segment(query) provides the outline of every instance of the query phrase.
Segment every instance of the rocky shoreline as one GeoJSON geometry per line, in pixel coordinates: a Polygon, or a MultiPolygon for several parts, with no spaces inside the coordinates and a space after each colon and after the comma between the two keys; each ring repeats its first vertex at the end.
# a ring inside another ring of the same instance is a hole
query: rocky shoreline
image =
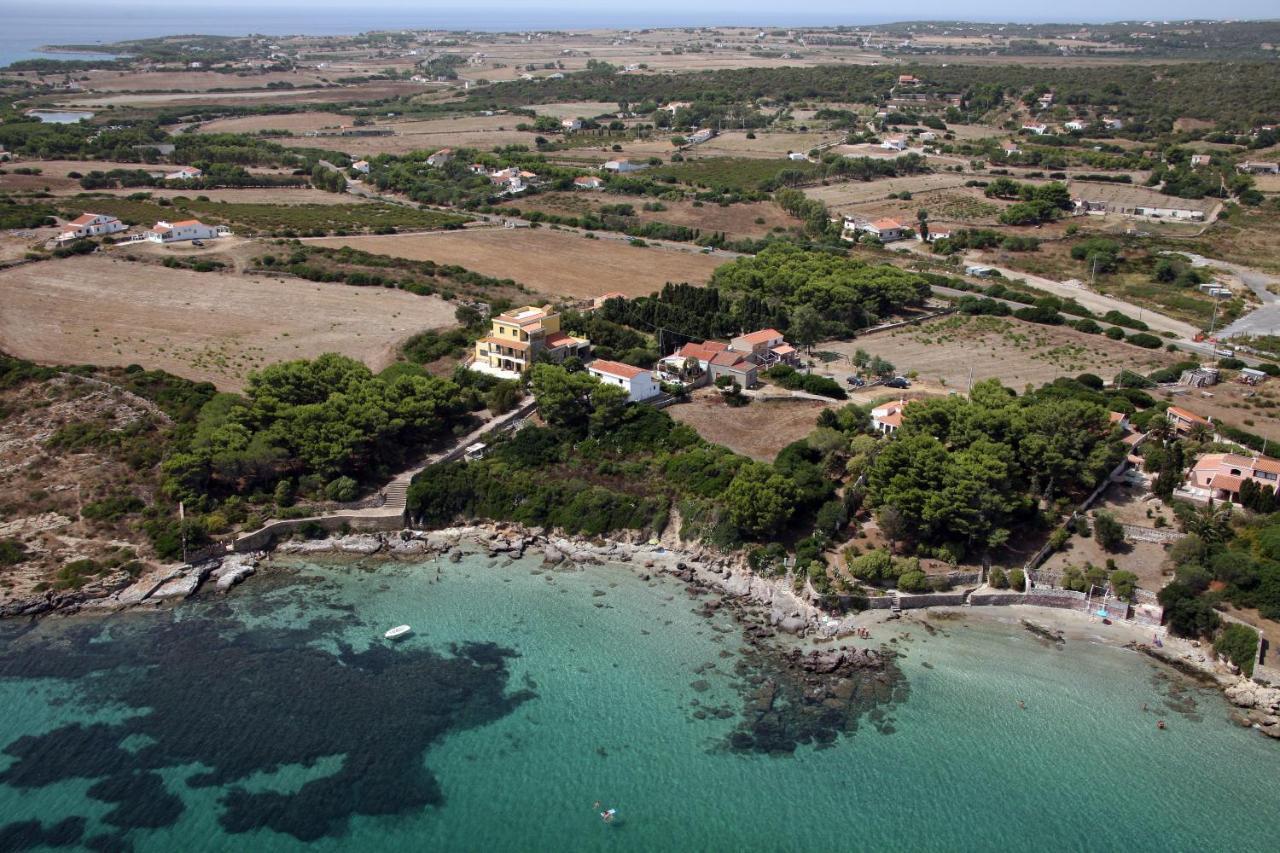
{"type": "MultiPolygon", "coordinates": [[[[692,597],[712,593],[721,597],[701,604],[706,610],[728,607],[743,627],[745,641],[759,652],[781,634],[825,644],[853,636],[867,621],[863,613],[835,617],[794,592],[784,581],[755,575],[741,555],[727,555],[704,546],[640,540],[637,536],[602,539],[562,536],[554,532],[495,521],[427,531],[406,529],[388,533],[367,533],[280,542],[273,550],[246,554],[234,553],[195,565],[173,566],[115,588],[50,592],[0,607],[0,617],[113,612],[144,606],[165,606],[189,598],[202,589],[225,593],[269,563],[274,556],[339,555],[409,560],[446,559],[457,563],[465,554],[480,553],[497,560],[541,556],[543,566],[573,568],[608,563],[629,565],[644,578],[663,573],[685,583],[692,597]]],[[[1196,660],[1193,648],[1180,653],[1138,642],[1124,644],[1198,680],[1218,687],[1240,712],[1233,720],[1280,740],[1280,690],[1225,671],[1203,654],[1196,660]]],[[[798,707],[825,705],[830,711],[853,698],[843,686],[836,694],[822,688],[819,675],[838,682],[861,670],[885,670],[886,662],[875,651],[841,646],[829,651],[793,649],[782,656],[786,669],[796,674],[802,692],[807,688],[811,698],[798,707]]],[[[765,730],[762,742],[773,742],[771,750],[792,748],[795,742],[778,747],[772,710],[759,711],[765,730]]],[[[1050,641],[1061,642],[1061,634],[1023,620],[1023,627],[1050,641]]],[[[757,732],[739,736],[755,744],[757,732]]],[[[824,730],[819,740],[832,734],[824,730]]]]}

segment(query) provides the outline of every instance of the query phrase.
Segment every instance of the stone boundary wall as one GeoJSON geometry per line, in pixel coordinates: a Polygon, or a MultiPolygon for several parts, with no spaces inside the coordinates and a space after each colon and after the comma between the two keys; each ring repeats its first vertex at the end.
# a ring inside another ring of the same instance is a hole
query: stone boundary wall
{"type": "Polygon", "coordinates": [[[888,610],[892,608],[895,600],[893,596],[889,595],[873,596],[867,598],[867,609],[874,610],[888,610]]]}
{"type": "Polygon", "coordinates": [[[905,594],[899,596],[900,605],[902,610],[917,609],[938,606],[962,606],[965,602],[965,593],[925,593],[923,594],[905,594]]]}
{"type": "Polygon", "coordinates": [[[1027,604],[1025,595],[1021,593],[994,592],[980,594],[976,593],[970,596],[969,603],[974,606],[1010,606],[1027,604]]]}
{"type": "Polygon", "coordinates": [[[275,521],[250,534],[246,534],[235,541],[233,547],[236,552],[247,553],[269,549],[276,541],[291,535],[305,525],[316,524],[329,533],[337,532],[345,528],[355,532],[384,532],[404,529],[406,525],[403,514],[380,516],[339,515],[275,521]]]}
{"type": "Polygon", "coordinates": [[[1087,609],[1087,596],[1083,593],[1067,590],[1052,588],[1037,588],[1032,591],[1027,592],[1022,603],[1038,606],[1053,607],[1083,611],[1087,609]]]}
{"type": "Polygon", "coordinates": [[[1163,543],[1177,541],[1184,538],[1186,534],[1170,528],[1153,528],[1128,524],[1121,524],[1125,540],[1132,541],[1163,543]]]}

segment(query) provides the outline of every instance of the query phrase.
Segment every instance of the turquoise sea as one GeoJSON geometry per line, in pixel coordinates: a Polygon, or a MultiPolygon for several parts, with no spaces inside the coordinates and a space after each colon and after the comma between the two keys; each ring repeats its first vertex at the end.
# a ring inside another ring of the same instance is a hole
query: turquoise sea
{"type": "Polygon", "coordinates": [[[280,561],[227,596],[199,598],[169,611],[0,624],[0,851],[34,849],[172,851],[408,850],[501,851],[1079,850],[1179,851],[1272,849],[1280,814],[1280,745],[1230,724],[1223,700],[1128,651],[1080,641],[1052,646],[1017,628],[969,618],[877,628],[873,642],[898,651],[895,689],[865,692],[860,717],[825,747],[813,740],[773,754],[731,746],[760,684],[786,677],[748,649],[729,615],[694,613],[703,603],[670,578],[643,580],[627,567],[598,566],[582,571],[544,571],[536,560],[503,565],[477,554],[460,563],[290,562],[280,561]],[[415,627],[412,637],[393,645],[380,635],[401,622],[415,627]],[[599,820],[595,801],[619,811],[612,826],[599,820]]]}

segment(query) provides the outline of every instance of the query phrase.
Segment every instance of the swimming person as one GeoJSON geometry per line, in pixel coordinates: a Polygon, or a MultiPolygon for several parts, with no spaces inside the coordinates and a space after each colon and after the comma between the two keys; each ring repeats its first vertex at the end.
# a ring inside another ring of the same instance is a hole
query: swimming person
{"type": "Polygon", "coordinates": [[[616,809],[611,808],[601,813],[602,820],[606,823],[610,823],[616,815],[616,809]]]}

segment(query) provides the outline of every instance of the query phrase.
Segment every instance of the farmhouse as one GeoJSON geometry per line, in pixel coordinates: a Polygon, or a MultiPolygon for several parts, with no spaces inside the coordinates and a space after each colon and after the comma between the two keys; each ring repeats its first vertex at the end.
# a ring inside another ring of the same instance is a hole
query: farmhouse
{"type": "Polygon", "coordinates": [[[755,387],[758,383],[757,365],[740,354],[731,350],[725,350],[715,354],[709,361],[707,372],[708,378],[713,382],[725,375],[745,388],[755,387]]]}
{"type": "Polygon", "coordinates": [[[1202,456],[1188,474],[1185,490],[1197,498],[1238,501],[1241,487],[1245,480],[1252,480],[1258,487],[1276,489],[1280,476],[1280,461],[1264,456],[1248,457],[1230,453],[1213,453],[1202,456]]]}
{"type": "Polygon", "coordinates": [[[1134,215],[1155,218],[1173,219],[1200,222],[1205,220],[1205,211],[1186,208],[1145,206],[1135,206],[1133,210],[1134,215]]]}
{"type": "Polygon", "coordinates": [[[700,144],[710,140],[716,136],[716,131],[711,128],[701,128],[688,137],[689,144],[700,144]]]}
{"type": "Polygon", "coordinates": [[[560,316],[549,304],[541,308],[526,306],[506,312],[491,319],[491,335],[478,339],[471,368],[501,376],[522,373],[543,353],[558,363],[570,355],[581,356],[589,349],[589,340],[569,336],[561,331],[560,316]]]}
{"type": "Polygon", "coordinates": [[[660,360],[659,369],[685,379],[691,378],[691,371],[686,371],[685,366],[690,359],[694,359],[701,374],[706,374],[709,370],[709,366],[713,358],[717,355],[728,350],[728,345],[715,341],[706,341],[702,342],[688,342],[673,353],[660,360]]]}
{"type": "Polygon", "coordinates": [[[1020,153],[1020,148],[1016,143],[1010,142],[1005,142],[1000,145],[1005,156],[1020,153]]]}
{"type": "Polygon", "coordinates": [[[1255,174],[1280,174],[1280,162],[1244,161],[1237,165],[1237,171],[1244,173],[1255,174]]]}
{"type": "Polygon", "coordinates": [[[1204,418],[1193,412],[1178,406],[1170,406],[1166,412],[1166,417],[1176,433],[1183,435],[1188,433],[1198,425],[1211,426],[1211,419],[1204,418]]]}
{"type": "Polygon", "coordinates": [[[230,229],[226,226],[210,226],[193,219],[175,222],[159,221],[149,230],[143,233],[144,239],[152,242],[165,244],[197,240],[214,239],[230,235],[230,229]]]}
{"type": "Polygon", "coordinates": [[[898,85],[910,85],[912,86],[920,84],[922,81],[910,74],[904,74],[898,76],[898,85]]]}
{"type": "Polygon", "coordinates": [[[886,138],[882,141],[880,147],[885,150],[905,151],[907,147],[907,143],[904,137],[898,136],[886,138]]]}
{"type": "Polygon", "coordinates": [[[435,167],[442,166],[451,161],[454,156],[453,150],[449,148],[443,148],[430,155],[427,159],[428,165],[435,167]]]}
{"type": "Polygon", "coordinates": [[[594,176],[580,176],[573,179],[574,187],[578,189],[583,189],[594,190],[603,188],[604,182],[601,178],[594,176]]]}
{"type": "Polygon", "coordinates": [[[884,218],[873,221],[854,219],[846,219],[844,227],[843,239],[850,240],[856,240],[858,234],[871,234],[875,236],[883,243],[894,242],[906,238],[907,227],[896,220],[889,218],[884,218]]]}
{"type": "Polygon", "coordinates": [[[788,152],[787,156],[790,161],[807,161],[808,159],[807,155],[802,152],[788,152]]]}
{"type": "Polygon", "coordinates": [[[1211,154],[1193,154],[1190,159],[1190,165],[1194,168],[1198,168],[1204,166],[1209,166],[1211,162],[1211,154]]]}
{"type": "Polygon", "coordinates": [[[1076,120],[1065,122],[1064,127],[1067,131],[1076,132],[1080,132],[1084,131],[1086,126],[1084,122],[1076,120]]]}
{"type": "Polygon", "coordinates": [[[995,271],[992,267],[980,265],[970,265],[965,267],[965,274],[971,276],[979,278],[988,278],[992,276],[995,271]]]}
{"type": "Polygon", "coordinates": [[[1116,130],[1121,129],[1125,126],[1123,120],[1115,118],[1109,118],[1107,119],[1103,119],[1103,126],[1110,130],[1116,130]]]}
{"type": "Polygon", "coordinates": [[[200,169],[193,167],[183,167],[175,171],[164,175],[164,180],[191,180],[201,178],[203,173],[200,169]]]}
{"type": "Polygon", "coordinates": [[[784,336],[775,329],[769,328],[732,338],[728,349],[758,365],[770,366],[779,363],[796,364],[800,361],[797,350],[785,341],[784,336]]]}
{"type": "Polygon", "coordinates": [[[583,123],[581,119],[573,118],[567,118],[561,120],[561,127],[564,132],[572,132],[580,130],[583,126],[583,123]]]}
{"type": "Polygon", "coordinates": [[[370,164],[365,160],[358,160],[351,165],[354,170],[363,174],[369,174],[370,170],[370,164]]]}
{"type": "Polygon", "coordinates": [[[913,401],[901,400],[897,402],[885,404],[874,408],[871,412],[872,427],[878,432],[885,435],[890,435],[897,431],[902,425],[903,409],[913,401]]]}
{"type": "Polygon", "coordinates": [[[600,379],[602,383],[622,387],[627,393],[628,402],[637,402],[657,396],[660,392],[655,384],[651,371],[614,361],[598,359],[587,366],[588,373],[600,379]]]}
{"type": "Polygon", "coordinates": [[[601,167],[606,171],[618,173],[627,173],[641,170],[647,167],[646,164],[638,164],[626,158],[620,158],[607,161],[601,167]]]}
{"type": "Polygon", "coordinates": [[[1048,128],[1045,124],[1034,123],[1036,124],[1026,124],[1022,125],[1021,130],[1038,136],[1043,135],[1047,132],[1048,128]]]}
{"type": "Polygon", "coordinates": [[[126,230],[126,226],[116,217],[102,214],[84,213],[82,215],[69,222],[61,233],[56,238],[58,242],[66,242],[87,237],[98,236],[116,233],[126,230]]]}

